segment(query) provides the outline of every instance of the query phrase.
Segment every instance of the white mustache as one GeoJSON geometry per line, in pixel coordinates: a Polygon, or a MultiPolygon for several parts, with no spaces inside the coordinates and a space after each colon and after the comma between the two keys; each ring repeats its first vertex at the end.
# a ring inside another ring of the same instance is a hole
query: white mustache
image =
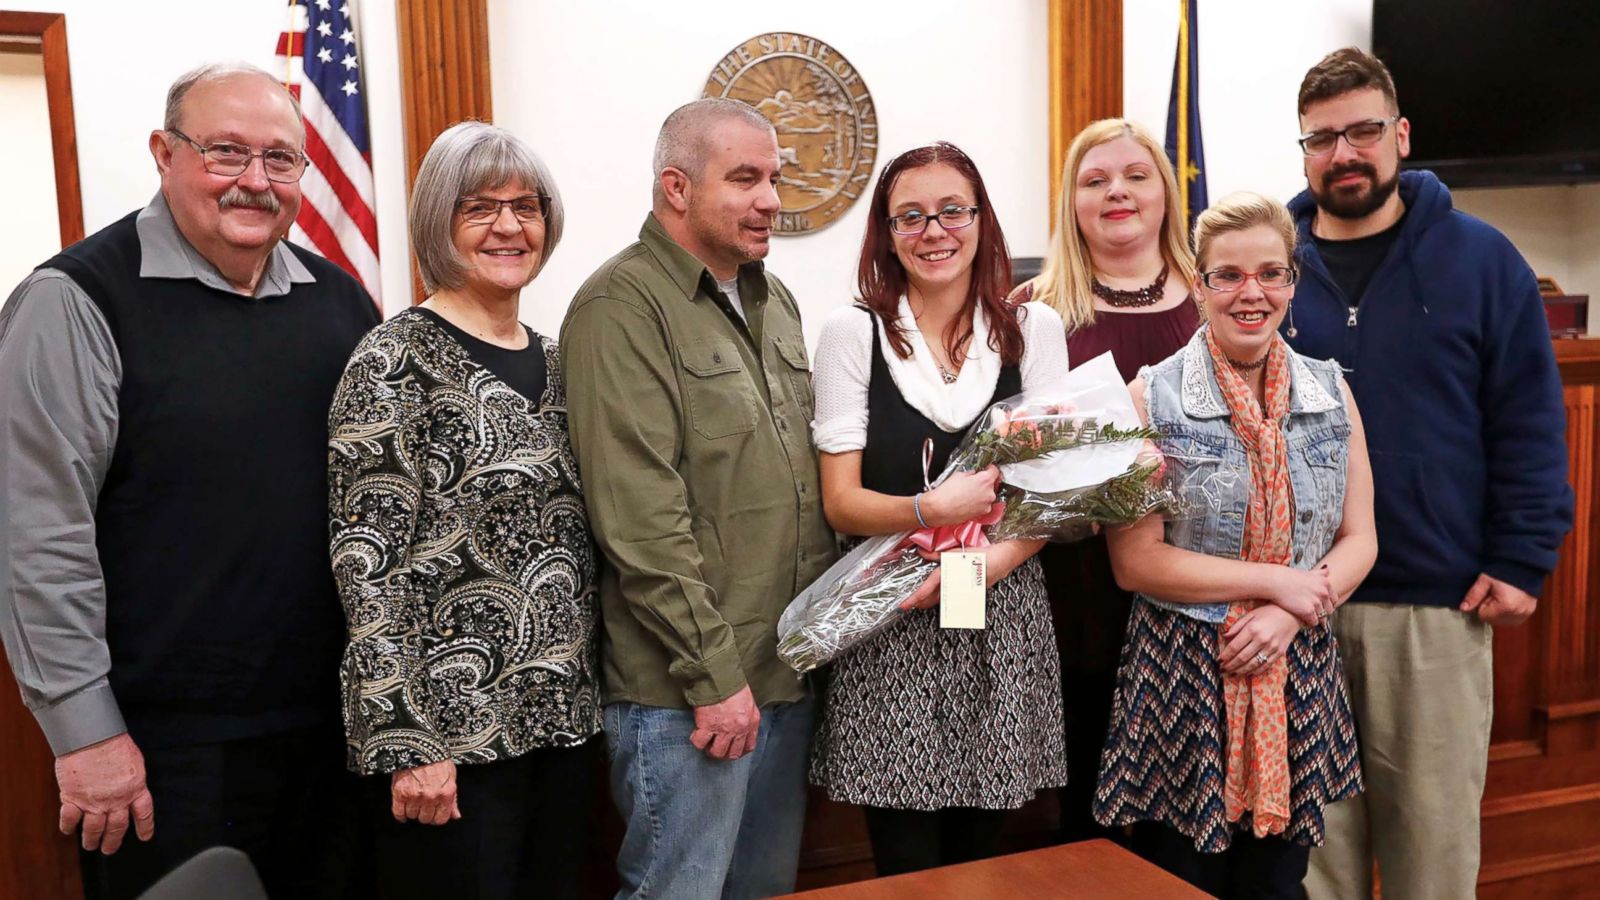
{"type": "Polygon", "coordinates": [[[280,212],[281,204],[275,195],[271,191],[253,192],[234,184],[218,201],[219,209],[225,210],[234,207],[263,210],[273,214],[280,212]]]}

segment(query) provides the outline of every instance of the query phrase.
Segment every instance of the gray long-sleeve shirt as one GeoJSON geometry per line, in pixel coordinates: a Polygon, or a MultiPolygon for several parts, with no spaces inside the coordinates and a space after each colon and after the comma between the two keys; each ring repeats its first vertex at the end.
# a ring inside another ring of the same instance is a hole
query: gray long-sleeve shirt
{"type": "MultiPolygon", "coordinates": [[[[121,362],[110,330],[98,308],[78,284],[60,271],[42,268],[25,278],[0,310],[0,637],[26,706],[33,712],[55,754],[60,755],[119,734],[127,729],[108,681],[110,655],[106,641],[106,590],[96,546],[95,508],[117,440],[121,362]]],[[[159,193],[137,218],[142,279],[194,279],[212,288],[233,291],[227,280],[182,237],[163,197],[159,193]]],[[[292,284],[316,280],[284,245],[276,246],[254,292],[258,299],[286,294],[292,284]]]]}

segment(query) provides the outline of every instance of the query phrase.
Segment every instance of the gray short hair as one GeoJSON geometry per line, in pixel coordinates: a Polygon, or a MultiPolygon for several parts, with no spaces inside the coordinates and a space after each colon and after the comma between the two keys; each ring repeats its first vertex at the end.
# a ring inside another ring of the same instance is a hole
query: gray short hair
{"type": "Polygon", "coordinates": [[[674,110],[661,125],[652,160],[654,178],[652,196],[656,203],[664,202],[659,176],[668,167],[679,169],[693,181],[702,176],[710,155],[708,136],[713,125],[726,120],[737,120],[772,133],[774,128],[764,115],[752,106],[741,101],[722,98],[707,98],[688,103],[674,110]]]}
{"type": "Polygon", "coordinates": [[[430,293],[463,286],[468,266],[456,251],[453,240],[455,208],[460,198],[515,182],[548,198],[545,208],[544,242],[536,274],[547,262],[561,239],[564,225],[564,208],[558,188],[544,163],[524,142],[503,128],[476,121],[467,121],[451,126],[435,139],[422,161],[413,186],[408,217],[409,235],[425,289],[430,293]]]}
{"type": "MultiPolygon", "coordinates": [[[[167,95],[163,123],[163,130],[179,129],[183,103],[186,96],[197,84],[239,76],[257,76],[283,87],[283,82],[271,73],[257,66],[240,62],[206,63],[179,76],[170,86],[167,95]]],[[[303,120],[300,104],[297,98],[285,87],[284,92],[293,106],[297,120],[303,120]]]]}

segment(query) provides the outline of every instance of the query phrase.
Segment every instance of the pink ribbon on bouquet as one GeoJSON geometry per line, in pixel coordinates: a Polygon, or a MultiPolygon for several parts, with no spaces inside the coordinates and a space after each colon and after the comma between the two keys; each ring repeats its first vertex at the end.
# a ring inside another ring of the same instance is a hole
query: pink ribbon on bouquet
{"type": "Polygon", "coordinates": [[[988,546],[990,542],[983,529],[1000,521],[1005,511],[1004,501],[996,501],[987,514],[957,525],[932,526],[915,531],[904,540],[901,546],[912,545],[930,553],[988,546]]]}

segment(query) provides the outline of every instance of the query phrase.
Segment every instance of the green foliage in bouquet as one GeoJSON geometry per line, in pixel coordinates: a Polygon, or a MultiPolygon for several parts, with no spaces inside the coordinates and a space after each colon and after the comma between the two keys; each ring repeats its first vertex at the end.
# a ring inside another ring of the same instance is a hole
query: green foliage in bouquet
{"type": "MultiPolygon", "coordinates": [[[[799,673],[810,671],[898,620],[902,601],[932,574],[938,563],[921,558],[915,547],[897,542],[875,559],[847,574],[805,603],[788,633],[780,622],[779,656],[799,673]]],[[[1086,538],[1094,524],[1128,523],[1165,506],[1166,493],[1159,488],[1164,467],[1160,456],[1141,457],[1125,471],[1101,484],[1053,494],[1030,493],[1006,484],[999,493],[1007,508],[1000,522],[986,530],[991,542],[1023,538],[1066,540],[1086,538]]],[[[997,406],[990,417],[982,418],[947,465],[947,471],[977,471],[989,466],[1026,462],[1057,451],[1101,443],[1154,440],[1161,434],[1148,426],[1125,429],[1053,410],[1019,415],[997,406]]]]}

